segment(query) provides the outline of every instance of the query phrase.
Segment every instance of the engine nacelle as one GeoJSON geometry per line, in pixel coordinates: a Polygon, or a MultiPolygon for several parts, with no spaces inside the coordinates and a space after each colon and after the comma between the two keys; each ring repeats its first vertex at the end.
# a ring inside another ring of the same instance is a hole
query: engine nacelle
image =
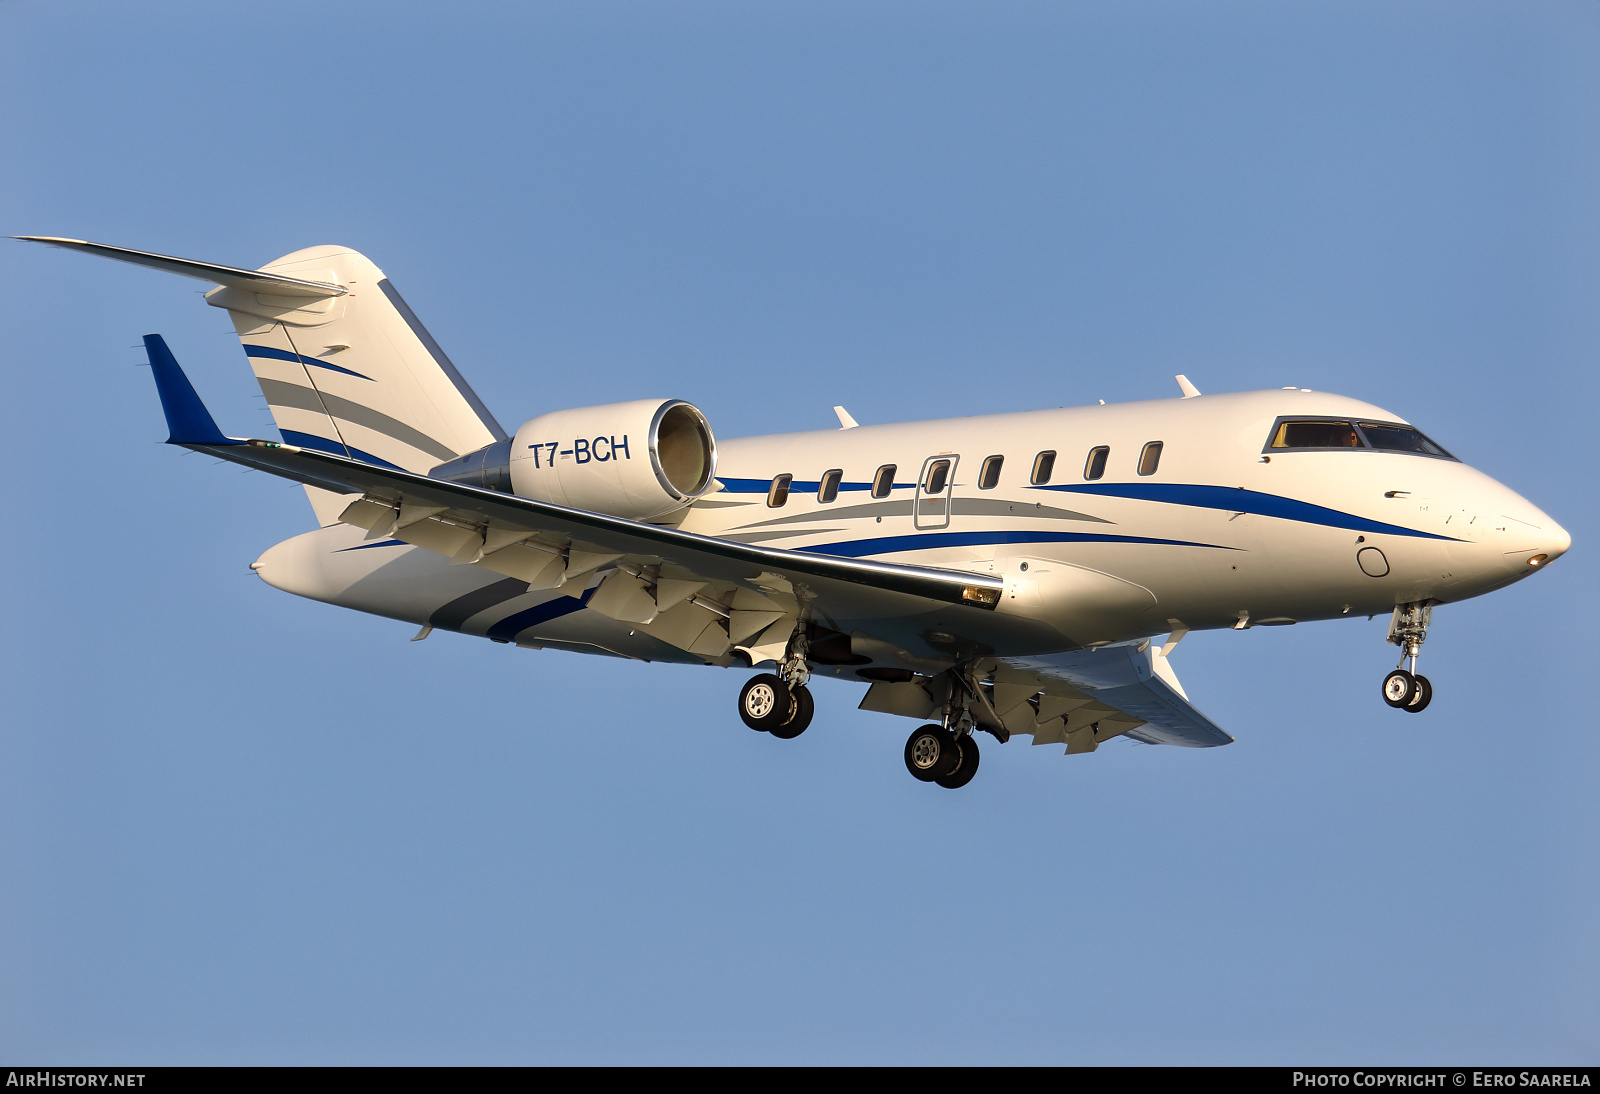
{"type": "Polygon", "coordinates": [[[510,446],[509,484],[513,493],[537,500],[639,520],[655,518],[684,508],[710,489],[715,475],[716,448],[709,422],[695,406],[680,400],[642,400],[542,414],[520,426],[510,446]]]}

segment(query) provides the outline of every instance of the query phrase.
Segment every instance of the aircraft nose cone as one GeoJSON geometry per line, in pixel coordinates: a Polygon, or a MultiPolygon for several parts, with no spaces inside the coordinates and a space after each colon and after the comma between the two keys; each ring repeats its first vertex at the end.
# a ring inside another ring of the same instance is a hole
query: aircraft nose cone
{"type": "Polygon", "coordinates": [[[1571,536],[1562,526],[1551,522],[1546,536],[1540,544],[1540,550],[1529,558],[1528,565],[1532,568],[1541,568],[1558,558],[1568,550],[1571,544],[1571,536]]]}
{"type": "Polygon", "coordinates": [[[1524,576],[1549,565],[1567,551],[1571,544],[1571,536],[1562,526],[1540,513],[1540,519],[1537,525],[1527,522],[1529,526],[1539,530],[1514,548],[1503,555],[1505,565],[1517,576],[1524,576]]]}

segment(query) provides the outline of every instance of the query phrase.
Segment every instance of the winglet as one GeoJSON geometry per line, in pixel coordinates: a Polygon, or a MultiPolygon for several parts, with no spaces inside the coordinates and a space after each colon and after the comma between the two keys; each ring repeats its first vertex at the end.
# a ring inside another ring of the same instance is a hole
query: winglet
{"type": "Polygon", "coordinates": [[[145,346],[169,429],[168,443],[182,445],[235,445],[245,443],[223,435],[163,339],[158,333],[144,336],[145,346]]]}

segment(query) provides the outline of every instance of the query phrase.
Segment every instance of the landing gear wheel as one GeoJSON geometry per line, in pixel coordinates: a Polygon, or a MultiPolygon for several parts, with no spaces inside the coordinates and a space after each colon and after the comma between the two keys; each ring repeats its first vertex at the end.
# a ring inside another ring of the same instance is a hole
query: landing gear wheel
{"type": "Polygon", "coordinates": [[[940,725],[930,724],[921,727],[912,733],[905,746],[904,758],[908,770],[915,778],[925,782],[934,781],[953,773],[961,761],[961,753],[952,734],[940,725]]]}
{"type": "Polygon", "coordinates": [[[1396,669],[1385,677],[1383,684],[1383,700],[1391,707],[1404,708],[1411,704],[1418,693],[1417,677],[1402,669],[1396,669]]]}
{"type": "Polygon", "coordinates": [[[810,724],[814,711],[814,702],[808,688],[803,686],[789,689],[792,697],[791,714],[787,721],[772,727],[769,731],[773,736],[782,739],[792,739],[799,736],[810,724]]]}
{"type": "Polygon", "coordinates": [[[770,731],[790,720],[795,712],[795,702],[789,689],[782,679],[775,675],[764,673],[752,677],[742,689],[738,702],[740,717],[749,728],[758,731],[770,731]]]}
{"type": "Polygon", "coordinates": [[[972,735],[968,733],[961,736],[956,740],[959,757],[958,765],[951,773],[933,780],[943,788],[956,789],[964,786],[972,780],[979,766],[980,756],[978,745],[972,735]]]}
{"type": "Polygon", "coordinates": [[[1431,684],[1426,677],[1419,675],[1414,675],[1415,687],[1415,695],[1404,708],[1408,713],[1419,713],[1427,707],[1432,697],[1432,689],[1431,684]]]}

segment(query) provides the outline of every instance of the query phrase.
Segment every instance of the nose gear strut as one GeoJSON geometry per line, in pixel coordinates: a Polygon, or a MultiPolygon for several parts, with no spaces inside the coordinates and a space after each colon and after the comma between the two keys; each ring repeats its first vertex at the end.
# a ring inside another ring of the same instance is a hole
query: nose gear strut
{"type": "Polygon", "coordinates": [[[1382,690],[1384,700],[1389,706],[1419,714],[1431,701],[1433,690],[1428,679],[1416,673],[1418,656],[1431,620],[1431,602],[1424,601],[1395,605],[1386,641],[1401,647],[1400,665],[1385,677],[1382,690]],[[1405,666],[1409,658],[1409,672],[1405,666]]]}

